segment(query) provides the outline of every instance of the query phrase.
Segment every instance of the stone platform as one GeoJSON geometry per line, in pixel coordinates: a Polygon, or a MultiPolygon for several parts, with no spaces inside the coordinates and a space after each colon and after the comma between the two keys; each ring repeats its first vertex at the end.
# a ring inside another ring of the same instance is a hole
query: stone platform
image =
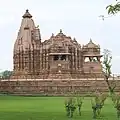
{"type": "MultiPolygon", "coordinates": [[[[103,78],[93,79],[95,78],[91,78],[89,79],[61,79],[63,80],[55,79],[56,80],[48,79],[19,79],[1,80],[0,83],[0,91],[1,93],[5,93],[19,95],[48,95],[59,96],[68,95],[70,93],[74,93],[72,92],[83,94],[91,94],[95,92],[95,91],[104,92],[108,92],[107,84],[103,78]]],[[[118,92],[120,91],[120,80],[118,79],[110,79],[110,81],[112,84],[117,83],[117,87],[116,87],[115,91],[118,92]]]]}

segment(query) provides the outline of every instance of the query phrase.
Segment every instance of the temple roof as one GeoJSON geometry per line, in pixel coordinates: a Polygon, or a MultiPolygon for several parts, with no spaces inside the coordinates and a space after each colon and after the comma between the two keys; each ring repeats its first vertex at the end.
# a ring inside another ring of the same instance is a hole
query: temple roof
{"type": "Polygon", "coordinates": [[[23,18],[32,18],[32,15],[30,14],[28,8],[23,16],[23,18]]]}
{"type": "Polygon", "coordinates": [[[92,43],[94,42],[90,39],[89,43],[82,47],[85,48],[100,48],[100,46],[95,44],[96,43],[92,43]]]}

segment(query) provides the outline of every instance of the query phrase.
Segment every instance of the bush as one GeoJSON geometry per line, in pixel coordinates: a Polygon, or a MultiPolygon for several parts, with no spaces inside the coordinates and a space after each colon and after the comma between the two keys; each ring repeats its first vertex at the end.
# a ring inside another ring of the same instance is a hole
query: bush
{"type": "Polygon", "coordinates": [[[74,111],[75,113],[76,107],[76,102],[74,97],[70,97],[66,99],[65,102],[65,107],[67,114],[68,117],[72,118],[73,116],[74,111]]]}
{"type": "Polygon", "coordinates": [[[68,97],[65,101],[65,106],[66,112],[68,117],[73,117],[73,115],[76,109],[78,108],[78,112],[81,117],[81,109],[83,101],[83,98],[85,97],[80,97],[80,96],[76,94],[75,96],[77,97],[72,97],[72,95],[69,96],[71,97],[68,97]]]}
{"type": "Polygon", "coordinates": [[[77,103],[79,115],[81,116],[81,109],[83,101],[83,97],[77,97],[77,103]]]}
{"type": "Polygon", "coordinates": [[[118,120],[120,117],[120,95],[119,94],[115,94],[115,93],[111,95],[113,103],[114,103],[114,107],[116,108],[118,120]]]}
{"type": "Polygon", "coordinates": [[[98,94],[95,95],[94,99],[92,99],[91,104],[92,102],[93,116],[94,120],[95,119],[99,116],[100,116],[101,110],[103,108],[105,100],[106,100],[107,96],[108,95],[98,93],[98,94]]]}

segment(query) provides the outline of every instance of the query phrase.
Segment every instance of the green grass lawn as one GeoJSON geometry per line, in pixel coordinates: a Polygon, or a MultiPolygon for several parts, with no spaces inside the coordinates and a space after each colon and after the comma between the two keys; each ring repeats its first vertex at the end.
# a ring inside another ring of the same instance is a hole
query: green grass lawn
{"type": "MultiPolygon", "coordinates": [[[[68,120],[70,119],[66,117],[66,114],[64,106],[64,102],[65,98],[61,97],[26,97],[8,96],[0,96],[0,120],[68,120]]],[[[90,98],[88,98],[86,97],[83,102],[84,102],[82,108],[82,116],[79,116],[77,112],[78,111],[76,111],[72,120],[93,120],[92,118],[92,114],[91,103],[90,98]]],[[[114,109],[111,99],[107,99],[105,103],[105,105],[102,111],[100,120],[117,120],[115,107],[114,109]]]]}

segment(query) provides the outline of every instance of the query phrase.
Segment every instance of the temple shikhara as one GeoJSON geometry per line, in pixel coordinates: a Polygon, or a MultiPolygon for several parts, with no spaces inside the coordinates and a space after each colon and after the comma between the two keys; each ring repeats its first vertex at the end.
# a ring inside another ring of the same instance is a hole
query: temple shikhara
{"type": "Polygon", "coordinates": [[[18,78],[23,79],[27,77],[29,79],[33,77],[33,78],[46,79],[76,79],[90,77],[101,77],[102,73],[102,69],[101,60],[100,60],[102,56],[100,53],[100,46],[93,43],[93,42],[90,38],[89,42],[85,45],[80,45],[74,37],[73,39],[69,36],[65,35],[61,29],[60,29],[59,33],[55,35],[53,33],[49,39],[42,42],[42,40],[39,27],[36,27],[31,15],[27,9],[25,13],[23,16],[20,28],[18,34],[17,38],[14,45],[14,54],[13,58],[14,62],[14,68],[12,78],[18,78]]]}

